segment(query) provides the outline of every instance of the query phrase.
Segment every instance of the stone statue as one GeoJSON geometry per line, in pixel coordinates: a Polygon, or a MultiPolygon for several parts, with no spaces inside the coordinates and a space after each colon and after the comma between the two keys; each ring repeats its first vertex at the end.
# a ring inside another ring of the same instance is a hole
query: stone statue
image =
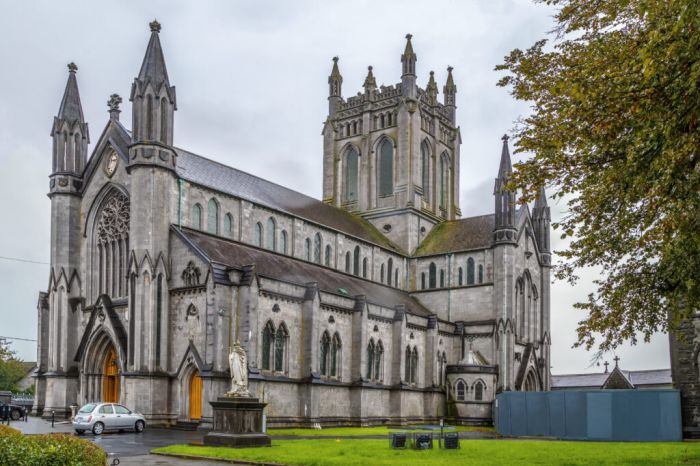
{"type": "Polygon", "coordinates": [[[245,351],[237,340],[236,343],[232,346],[230,355],[229,356],[229,361],[231,376],[231,390],[227,392],[227,396],[238,397],[250,397],[250,394],[248,390],[248,377],[247,356],[245,351]]]}

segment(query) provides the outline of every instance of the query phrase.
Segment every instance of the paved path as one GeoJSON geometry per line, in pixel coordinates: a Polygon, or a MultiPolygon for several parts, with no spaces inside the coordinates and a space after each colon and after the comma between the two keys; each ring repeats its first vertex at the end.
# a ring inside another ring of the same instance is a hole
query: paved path
{"type": "Polygon", "coordinates": [[[196,460],[182,459],[157,455],[144,455],[140,456],[133,456],[120,459],[120,463],[119,466],[162,466],[166,465],[171,466],[225,466],[236,465],[240,463],[223,462],[217,461],[196,460]]]}

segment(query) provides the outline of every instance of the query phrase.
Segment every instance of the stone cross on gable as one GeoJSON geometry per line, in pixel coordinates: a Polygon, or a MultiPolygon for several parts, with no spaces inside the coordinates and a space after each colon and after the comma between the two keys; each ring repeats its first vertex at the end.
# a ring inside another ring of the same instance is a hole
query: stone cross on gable
{"type": "Polygon", "coordinates": [[[616,358],[613,358],[615,362],[615,367],[618,367],[618,365],[620,358],[617,356],[614,357],[616,358]]]}
{"type": "Polygon", "coordinates": [[[607,361],[604,362],[605,369],[605,373],[608,373],[608,370],[609,362],[607,361]]]}

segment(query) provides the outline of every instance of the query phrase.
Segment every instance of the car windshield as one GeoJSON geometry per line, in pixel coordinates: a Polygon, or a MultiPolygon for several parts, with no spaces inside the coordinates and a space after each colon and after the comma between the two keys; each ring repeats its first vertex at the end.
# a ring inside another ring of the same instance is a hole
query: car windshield
{"type": "Polygon", "coordinates": [[[84,406],[79,410],[79,413],[84,413],[82,414],[90,413],[93,411],[96,405],[94,404],[88,404],[84,406]]]}

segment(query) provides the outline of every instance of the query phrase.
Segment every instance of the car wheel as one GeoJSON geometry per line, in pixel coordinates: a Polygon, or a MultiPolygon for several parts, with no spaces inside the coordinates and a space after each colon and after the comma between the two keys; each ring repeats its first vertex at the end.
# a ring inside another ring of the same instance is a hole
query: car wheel
{"type": "Polygon", "coordinates": [[[77,435],[83,435],[85,431],[86,430],[80,429],[76,429],[75,431],[77,435]]]}
{"type": "Polygon", "coordinates": [[[21,413],[17,410],[13,410],[10,415],[11,419],[14,421],[16,421],[20,419],[21,415],[21,413]]]}
{"type": "Polygon", "coordinates": [[[104,424],[100,422],[96,422],[93,426],[92,431],[94,435],[100,435],[103,433],[104,429],[104,424]]]}
{"type": "Polygon", "coordinates": [[[145,427],[145,423],[141,420],[140,420],[135,423],[135,432],[139,433],[143,431],[145,427]]]}

